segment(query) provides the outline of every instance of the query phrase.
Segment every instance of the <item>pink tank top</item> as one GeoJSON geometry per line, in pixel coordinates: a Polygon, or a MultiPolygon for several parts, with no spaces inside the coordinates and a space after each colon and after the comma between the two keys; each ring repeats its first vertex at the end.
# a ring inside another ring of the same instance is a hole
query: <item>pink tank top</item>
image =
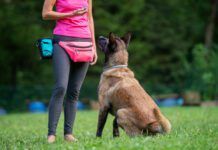
{"type": "MultiPolygon", "coordinates": [[[[54,29],[53,34],[60,35],[75,37],[86,38],[91,38],[91,34],[88,21],[88,13],[85,14],[81,16],[67,17],[69,18],[60,19],[56,21],[56,26],[54,29]]],[[[59,12],[72,12],[73,10],[80,9],[86,7],[88,10],[88,0],[57,0],[56,3],[56,11],[59,12]]]]}

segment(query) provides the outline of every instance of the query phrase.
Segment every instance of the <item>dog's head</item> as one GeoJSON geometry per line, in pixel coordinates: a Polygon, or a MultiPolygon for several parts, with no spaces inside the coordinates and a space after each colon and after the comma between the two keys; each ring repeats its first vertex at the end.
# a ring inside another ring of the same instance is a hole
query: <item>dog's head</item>
{"type": "Polygon", "coordinates": [[[131,35],[130,33],[125,34],[123,37],[119,37],[114,35],[113,33],[109,33],[108,39],[107,37],[100,36],[98,40],[98,44],[100,49],[104,52],[105,56],[105,64],[106,66],[121,65],[127,65],[128,63],[128,54],[127,49],[130,41],[131,35]]]}

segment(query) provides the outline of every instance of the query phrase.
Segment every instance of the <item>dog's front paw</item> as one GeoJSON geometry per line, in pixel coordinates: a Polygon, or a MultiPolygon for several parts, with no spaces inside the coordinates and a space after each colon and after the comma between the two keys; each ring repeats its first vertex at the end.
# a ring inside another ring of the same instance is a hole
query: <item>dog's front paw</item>
{"type": "Polygon", "coordinates": [[[96,137],[102,137],[102,134],[100,133],[96,133],[96,137]]]}

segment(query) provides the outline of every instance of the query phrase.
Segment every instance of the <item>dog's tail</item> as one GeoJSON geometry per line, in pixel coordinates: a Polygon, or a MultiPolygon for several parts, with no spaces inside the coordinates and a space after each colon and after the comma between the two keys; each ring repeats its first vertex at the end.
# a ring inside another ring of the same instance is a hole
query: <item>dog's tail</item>
{"type": "Polygon", "coordinates": [[[168,119],[162,114],[158,108],[154,108],[154,114],[158,121],[161,126],[163,132],[165,133],[169,133],[171,130],[171,125],[168,119]]]}

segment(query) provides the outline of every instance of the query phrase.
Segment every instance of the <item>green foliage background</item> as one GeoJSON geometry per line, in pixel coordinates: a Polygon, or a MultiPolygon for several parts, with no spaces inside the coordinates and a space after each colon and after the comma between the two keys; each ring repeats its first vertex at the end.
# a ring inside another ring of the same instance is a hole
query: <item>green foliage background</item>
{"type": "MultiPolygon", "coordinates": [[[[158,94],[175,92],[180,93],[190,90],[200,91],[203,100],[218,98],[218,71],[217,66],[218,62],[218,48],[216,44],[218,39],[217,22],[217,18],[215,23],[214,38],[213,44],[210,49],[204,47],[205,30],[211,10],[211,6],[210,2],[201,0],[197,1],[193,0],[178,1],[172,0],[136,0],[132,1],[120,0],[100,0],[102,1],[93,0],[93,7],[96,34],[96,38],[100,35],[106,35],[111,31],[121,36],[129,30],[133,34],[129,49],[129,66],[135,73],[137,78],[149,93],[154,94],[158,94]]],[[[50,96],[53,84],[53,80],[51,60],[47,61],[40,61],[38,51],[35,46],[35,42],[39,37],[52,37],[52,30],[55,24],[55,21],[42,21],[41,16],[41,12],[43,0],[33,1],[35,0],[4,0],[0,2],[1,7],[0,12],[0,97],[0,107],[4,107],[8,110],[25,110],[27,100],[41,99],[47,103],[50,96]]],[[[85,98],[96,99],[97,93],[97,86],[102,69],[104,57],[102,53],[98,50],[99,58],[97,65],[90,67],[88,74],[81,93],[81,98],[85,98]]]]}

